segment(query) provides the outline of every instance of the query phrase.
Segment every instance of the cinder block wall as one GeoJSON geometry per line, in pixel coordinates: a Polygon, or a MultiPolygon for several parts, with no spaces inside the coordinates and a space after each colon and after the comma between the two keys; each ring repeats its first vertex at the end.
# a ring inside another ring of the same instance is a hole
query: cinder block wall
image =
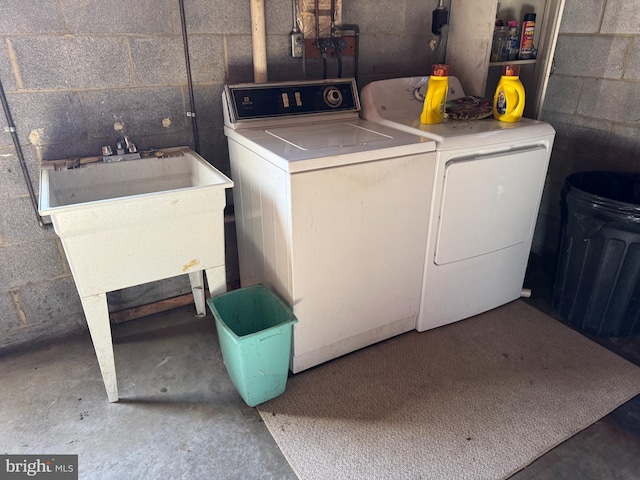
{"type": "Polygon", "coordinates": [[[538,223],[535,248],[541,253],[556,254],[560,225],[560,192],[566,176],[573,172],[591,170],[609,170],[640,171],[640,12],[638,0],[567,0],[555,56],[556,64],[555,73],[550,77],[543,118],[554,126],[557,132],[538,223]]]}
{"type": "MultiPolygon", "coordinates": [[[[185,145],[194,146],[190,119],[185,115],[189,107],[178,0],[25,0],[3,3],[0,18],[0,75],[36,192],[38,188],[38,170],[40,161],[99,154],[102,145],[115,142],[114,122],[123,122],[127,132],[141,149],[185,145]]],[[[62,248],[54,232],[38,227],[4,115],[0,115],[0,349],[8,349],[86,329],[84,316],[62,248]]],[[[184,0],[201,151],[202,155],[222,172],[229,174],[228,152],[223,132],[220,96],[224,83],[252,82],[253,76],[249,1],[184,0]]],[[[431,13],[438,0],[399,0],[391,8],[385,0],[344,0],[344,22],[360,25],[360,86],[374,79],[427,73],[431,61],[429,49],[431,13]]],[[[268,67],[270,81],[303,79],[302,61],[290,57],[288,36],[293,24],[291,0],[267,0],[266,4],[268,67]]],[[[115,310],[158,300],[189,291],[187,276],[109,294],[110,307],[115,310]]],[[[233,256],[233,229],[228,234],[230,281],[238,276],[233,256]]],[[[318,63],[307,62],[307,77],[316,79],[321,69],[318,63]]],[[[344,76],[351,76],[346,64],[344,76]]]]}

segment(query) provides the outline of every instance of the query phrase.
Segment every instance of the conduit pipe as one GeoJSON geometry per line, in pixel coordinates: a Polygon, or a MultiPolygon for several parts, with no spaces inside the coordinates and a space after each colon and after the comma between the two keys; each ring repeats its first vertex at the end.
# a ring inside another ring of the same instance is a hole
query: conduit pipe
{"type": "Polygon", "coordinates": [[[336,26],[333,30],[332,35],[333,37],[333,33],[338,32],[342,33],[350,31],[353,32],[355,38],[354,71],[353,77],[358,81],[359,47],[359,28],[357,24],[341,24],[336,26]]]}
{"type": "Polygon", "coordinates": [[[29,194],[33,209],[40,227],[45,229],[53,227],[51,223],[45,223],[40,215],[38,211],[38,204],[35,193],[28,170],[21,147],[13,120],[1,80],[0,81],[0,98],[6,119],[7,125],[7,129],[11,134],[14,145],[19,162],[29,194]]]}
{"type": "Polygon", "coordinates": [[[196,153],[200,154],[200,146],[199,137],[196,114],[193,88],[192,75],[190,63],[190,57],[188,45],[188,40],[184,4],[184,0],[179,0],[179,5],[181,26],[185,63],[190,108],[186,115],[191,117],[193,137],[194,137],[194,145],[196,153]]]}
{"type": "Polygon", "coordinates": [[[265,5],[263,0],[251,0],[251,17],[252,39],[253,54],[254,74],[254,83],[264,83],[268,82],[267,67],[266,36],[265,5]]]}

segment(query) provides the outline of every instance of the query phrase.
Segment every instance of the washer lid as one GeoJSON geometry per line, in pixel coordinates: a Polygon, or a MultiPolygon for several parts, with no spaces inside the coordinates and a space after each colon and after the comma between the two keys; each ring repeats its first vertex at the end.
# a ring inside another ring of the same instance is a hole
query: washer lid
{"type": "Polygon", "coordinates": [[[359,119],[355,119],[351,121],[300,123],[293,125],[251,129],[234,129],[225,125],[225,133],[231,142],[235,142],[287,172],[292,173],[373,161],[403,156],[431,153],[424,161],[435,161],[435,142],[420,136],[413,135],[381,125],[359,119]]]}
{"type": "Polygon", "coordinates": [[[302,150],[314,150],[325,149],[335,147],[346,147],[363,146],[375,142],[393,139],[392,136],[370,130],[358,125],[345,122],[325,124],[316,124],[311,128],[307,125],[266,129],[265,132],[289,144],[302,150]]]}

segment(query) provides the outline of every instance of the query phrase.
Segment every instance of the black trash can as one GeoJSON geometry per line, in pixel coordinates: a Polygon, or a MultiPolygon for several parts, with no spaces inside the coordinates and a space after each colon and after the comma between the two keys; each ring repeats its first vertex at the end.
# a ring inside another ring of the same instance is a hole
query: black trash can
{"type": "Polygon", "coordinates": [[[561,233],[558,262],[553,295],[553,306],[561,316],[577,329],[600,336],[628,337],[640,332],[640,173],[592,171],[572,174],[566,178],[561,194],[561,233]]]}

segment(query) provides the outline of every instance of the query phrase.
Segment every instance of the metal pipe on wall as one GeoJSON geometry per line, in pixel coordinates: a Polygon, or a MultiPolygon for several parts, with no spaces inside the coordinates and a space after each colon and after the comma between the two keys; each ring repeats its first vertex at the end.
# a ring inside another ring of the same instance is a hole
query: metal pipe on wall
{"type": "Polygon", "coordinates": [[[33,209],[37,219],[38,223],[41,228],[48,228],[52,227],[52,223],[45,223],[40,215],[38,211],[38,204],[35,193],[28,170],[21,147],[13,120],[3,86],[0,79],[0,100],[2,104],[9,132],[11,133],[12,138],[16,152],[22,171],[29,194],[33,209]]]}
{"type": "Polygon", "coordinates": [[[266,35],[265,5],[263,0],[251,0],[251,21],[254,73],[254,83],[264,83],[268,81],[267,68],[266,35]]]}
{"type": "Polygon", "coordinates": [[[298,31],[299,29],[297,21],[298,11],[297,4],[297,0],[292,0],[292,11],[293,27],[293,31],[298,31]]]}
{"type": "Polygon", "coordinates": [[[355,38],[354,68],[354,72],[353,76],[358,82],[358,75],[359,53],[359,26],[356,24],[341,24],[336,26],[333,30],[333,32],[338,32],[342,33],[352,31],[355,38]]]}
{"type": "Polygon", "coordinates": [[[194,150],[198,153],[200,153],[200,145],[195,106],[190,60],[186,23],[184,4],[184,0],[179,0],[180,17],[181,23],[183,45],[187,78],[187,83],[190,106],[190,111],[187,112],[187,116],[191,117],[192,123],[192,128],[194,140],[194,150]]]}

